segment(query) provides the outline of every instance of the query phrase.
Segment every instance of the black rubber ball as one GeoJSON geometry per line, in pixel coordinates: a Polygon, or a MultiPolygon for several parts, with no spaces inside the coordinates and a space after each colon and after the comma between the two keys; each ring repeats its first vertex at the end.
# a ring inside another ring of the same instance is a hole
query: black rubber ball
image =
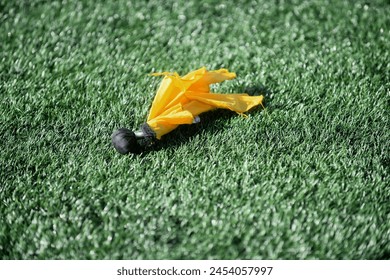
{"type": "Polygon", "coordinates": [[[140,148],[137,142],[134,132],[126,128],[120,128],[112,134],[112,143],[117,151],[121,154],[136,153],[140,152],[140,148]]]}

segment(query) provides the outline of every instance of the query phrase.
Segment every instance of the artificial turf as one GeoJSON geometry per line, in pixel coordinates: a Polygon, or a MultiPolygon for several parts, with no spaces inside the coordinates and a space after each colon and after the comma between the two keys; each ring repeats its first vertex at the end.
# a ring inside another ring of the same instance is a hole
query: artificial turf
{"type": "Polygon", "coordinates": [[[389,186],[390,144],[390,5],[389,1],[137,1],[0,1],[0,259],[358,259],[390,259],[390,190],[389,186]],[[211,69],[226,68],[237,73],[237,79],[213,86],[214,92],[264,94],[266,109],[256,108],[245,118],[228,111],[214,111],[204,115],[200,124],[182,127],[168,135],[155,147],[140,155],[120,156],[111,145],[111,132],[120,127],[136,128],[145,121],[153,97],[161,79],[146,75],[156,71],[176,71],[183,74],[203,66],[211,69]]]}

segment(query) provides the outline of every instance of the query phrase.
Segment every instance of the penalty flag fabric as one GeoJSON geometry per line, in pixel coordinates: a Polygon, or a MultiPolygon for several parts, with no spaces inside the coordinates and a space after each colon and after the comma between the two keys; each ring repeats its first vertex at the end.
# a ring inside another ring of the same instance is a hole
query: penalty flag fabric
{"type": "Polygon", "coordinates": [[[172,73],[167,72],[151,74],[154,76],[164,76],[163,80],[158,90],[151,107],[148,118],[147,123],[155,133],[157,140],[182,124],[191,124],[195,122],[195,118],[200,114],[218,108],[222,108],[231,110],[241,114],[258,105],[262,105],[263,96],[248,96],[248,94],[222,94],[210,92],[210,84],[217,83],[235,78],[236,74],[228,71],[227,69],[221,69],[213,71],[208,71],[204,67],[197,70],[193,71],[182,77],[179,76],[176,72],[172,73]]]}

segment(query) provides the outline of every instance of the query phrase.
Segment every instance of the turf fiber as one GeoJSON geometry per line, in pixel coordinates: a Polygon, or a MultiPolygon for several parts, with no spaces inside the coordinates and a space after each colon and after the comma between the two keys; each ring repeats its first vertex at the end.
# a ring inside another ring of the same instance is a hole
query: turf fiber
{"type": "Polygon", "coordinates": [[[0,0],[0,259],[370,259],[390,259],[390,218],[389,159],[390,127],[389,118],[390,96],[390,1],[156,1],[12,1],[0,0]],[[265,108],[254,109],[244,118],[232,112],[219,110],[204,114],[200,124],[182,127],[168,135],[154,148],[140,155],[120,156],[111,145],[111,132],[120,127],[136,128],[145,121],[152,100],[161,78],[147,76],[154,71],[176,71],[183,74],[203,66],[213,69],[226,68],[237,73],[237,79],[213,86],[213,92],[261,94],[265,95],[265,108]]]}

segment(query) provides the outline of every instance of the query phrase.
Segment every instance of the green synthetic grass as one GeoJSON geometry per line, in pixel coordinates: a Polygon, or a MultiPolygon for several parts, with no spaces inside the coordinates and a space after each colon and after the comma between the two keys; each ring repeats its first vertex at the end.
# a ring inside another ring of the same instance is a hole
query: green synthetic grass
{"type": "Polygon", "coordinates": [[[0,259],[237,259],[390,259],[390,213],[389,164],[390,127],[389,118],[390,96],[390,1],[243,1],[234,2],[203,1],[148,1],[12,1],[0,0],[0,259]],[[224,67],[237,73],[238,78],[213,87],[214,92],[265,94],[265,108],[252,109],[247,119],[227,111],[215,111],[202,116],[201,124],[182,127],[168,135],[153,149],[139,156],[121,156],[111,147],[111,132],[120,127],[136,128],[145,121],[153,96],[161,79],[146,75],[155,71],[176,71],[183,74],[202,66],[214,69],[224,67]]]}

